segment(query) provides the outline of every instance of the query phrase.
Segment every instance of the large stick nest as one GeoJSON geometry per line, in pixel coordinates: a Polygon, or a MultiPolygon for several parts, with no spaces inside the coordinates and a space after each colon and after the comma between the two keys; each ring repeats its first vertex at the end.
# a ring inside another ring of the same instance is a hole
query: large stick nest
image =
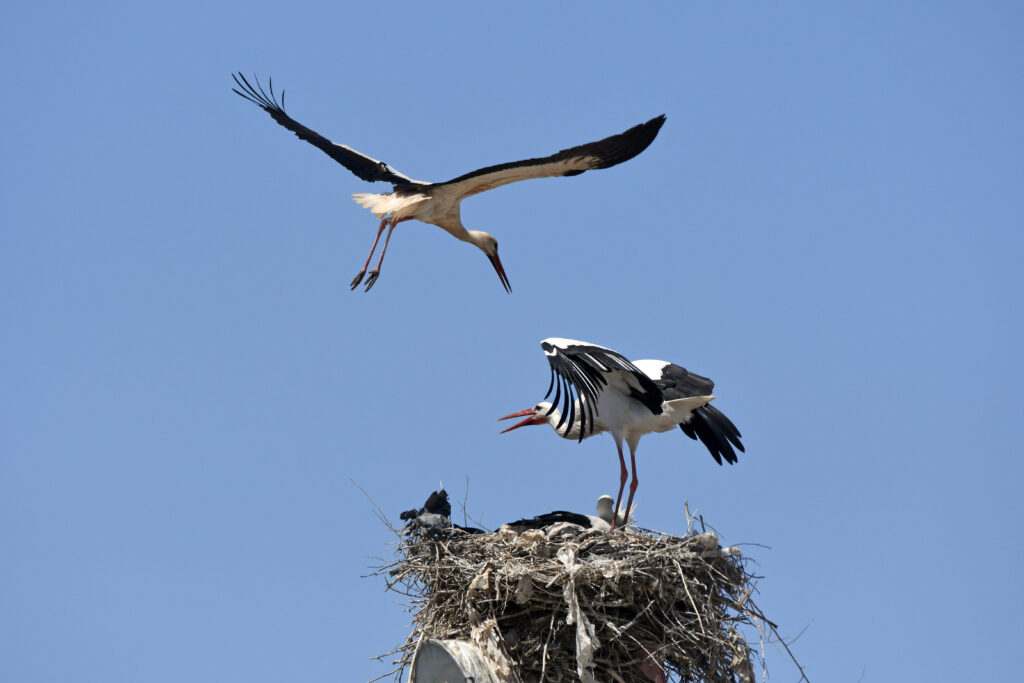
{"type": "Polygon", "coordinates": [[[428,639],[458,639],[472,641],[491,658],[504,679],[527,681],[608,681],[645,683],[661,680],[697,681],[754,681],[751,652],[741,630],[761,633],[773,628],[749,598],[755,587],[737,548],[720,548],[716,535],[708,532],[681,537],[647,531],[610,533],[563,524],[558,527],[517,533],[508,529],[475,535],[456,530],[419,530],[400,537],[396,561],[376,570],[388,580],[388,587],[412,598],[413,630],[406,642],[395,650],[398,677],[412,661],[418,645],[428,639]]]}

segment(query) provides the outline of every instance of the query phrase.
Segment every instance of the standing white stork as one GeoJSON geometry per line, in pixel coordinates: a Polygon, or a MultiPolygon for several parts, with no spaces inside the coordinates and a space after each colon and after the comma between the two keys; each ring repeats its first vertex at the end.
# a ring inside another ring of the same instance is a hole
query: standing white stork
{"type": "Polygon", "coordinates": [[[390,194],[357,193],[352,195],[356,202],[369,209],[381,220],[376,237],[366,262],[351,284],[353,290],[361,283],[385,226],[390,226],[377,266],[369,274],[364,291],[369,291],[376,281],[393,230],[398,223],[413,219],[439,226],[459,240],[473,244],[485,253],[496,271],[506,291],[510,293],[510,283],[499,258],[497,240],[487,232],[465,229],[460,219],[460,203],[464,198],[513,182],[534,178],[577,175],[589,170],[611,167],[635,157],[651,144],[665,121],[664,114],[605,139],[563,150],[547,157],[527,159],[480,168],[445,182],[436,183],[414,180],[398,172],[387,164],[362,154],[351,148],[331,141],[292,119],[284,112],[284,90],[278,103],[272,89],[272,80],[268,84],[269,94],[263,90],[257,79],[255,88],[240,73],[232,76],[240,89],[231,88],[235,93],[261,107],[281,125],[320,149],[361,179],[369,182],[384,181],[394,185],[390,194]]]}
{"type": "Polygon", "coordinates": [[[718,463],[738,461],[734,448],[744,452],[738,429],[725,415],[709,404],[716,397],[710,394],[715,384],[709,379],[689,372],[680,366],[660,360],[642,360],[631,362],[616,351],[591,343],[561,338],[550,338],[540,342],[551,367],[551,382],[545,399],[555,390],[553,402],[540,402],[532,408],[504,416],[501,420],[526,416],[524,420],[501,432],[528,425],[550,424],[560,437],[580,440],[608,430],[616,442],[620,464],[620,486],[614,509],[619,510],[627,473],[622,447],[624,439],[629,446],[632,470],[630,491],[623,516],[628,519],[634,494],[638,485],[635,454],[640,437],[651,432],[665,432],[677,426],[692,439],[700,439],[718,463]]]}

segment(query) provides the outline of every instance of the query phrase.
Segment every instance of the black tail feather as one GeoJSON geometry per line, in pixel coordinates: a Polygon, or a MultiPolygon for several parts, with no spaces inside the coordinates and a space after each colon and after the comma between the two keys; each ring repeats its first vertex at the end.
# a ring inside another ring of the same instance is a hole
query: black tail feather
{"type": "Polygon", "coordinates": [[[681,430],[692,439],[701,441],[707,448],[717,463],[721,465],[723,461],[733,464],[739,460],[735,450],[746,452],[740,440],[741,434],[729,418],[716,408],[710,405],[705,405],[695,410],[692,415],[690,421],[679,425],[681,430]]]}

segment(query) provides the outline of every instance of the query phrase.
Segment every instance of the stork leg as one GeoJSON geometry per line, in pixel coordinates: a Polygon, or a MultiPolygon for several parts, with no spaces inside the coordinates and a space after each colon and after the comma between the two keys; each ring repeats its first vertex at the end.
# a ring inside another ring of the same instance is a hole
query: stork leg
{"type": "Polygon", "coordinates": [[[628,523],[631,506],[635,491],[638,486],[638,480],[636,470],[635,453],[635,449],[632,445],[630,449],[632,473],[632,480],[629,488],[630,492],[628,497],[623,519],[623,523],[624,527],[628,523]]]}
{"type": "Polygon", "coordinates": [[[383,249],[382,249],[377,266],[369,273],[366,284],[365,291],[368,292],[372,287],[380,273],[380,268],[387,250],[391,235],[396,225],[405,220],[409,220],[409,218],[392,219],[390,225],[383,249]]]}
{"type": "MultiPolygon", "coordinates": [[[[628,475],[623,455],[621,443],[617,443],[617,447],[620,464],[620,486],[613,511],[613,517],[609,533],[615,530],[615,526],[617,521],[617,512],[620,508],[622,495],[628,475]]],[[[632,498],[632,490],[631,492],[630,499],[632,498]]]]}
{"type": "Polygon", "coordinates": [[[351,283],[351,290],[354,290],[360,283],[365,275],[371,259],[375,251],[381,235],[387,222],[387,218],[382,219],[374,242],[366,261],[362,269],[355,277],[351,283]]]}

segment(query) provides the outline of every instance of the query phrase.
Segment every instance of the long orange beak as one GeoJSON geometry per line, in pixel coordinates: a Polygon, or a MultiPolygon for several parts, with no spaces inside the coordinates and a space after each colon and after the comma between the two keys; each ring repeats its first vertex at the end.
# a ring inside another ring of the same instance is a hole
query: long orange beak
{"type": "Polygon", "coordinates": [[[509,281],[499,257],[498,257],[497,252],[492,256],[487,256],[499,277],[507,293],[511,293],[511,289],[509,281]]]}
{"type": "Polygon", "coordinates": [[[504,433],[523,426],[532,425],[538,425],[546,423],[547,419],[537,415],[533,409],[527,409],[499,418],[499,421],[519,417],[528,416],[526,419],[500,432],[504,433]]]}

